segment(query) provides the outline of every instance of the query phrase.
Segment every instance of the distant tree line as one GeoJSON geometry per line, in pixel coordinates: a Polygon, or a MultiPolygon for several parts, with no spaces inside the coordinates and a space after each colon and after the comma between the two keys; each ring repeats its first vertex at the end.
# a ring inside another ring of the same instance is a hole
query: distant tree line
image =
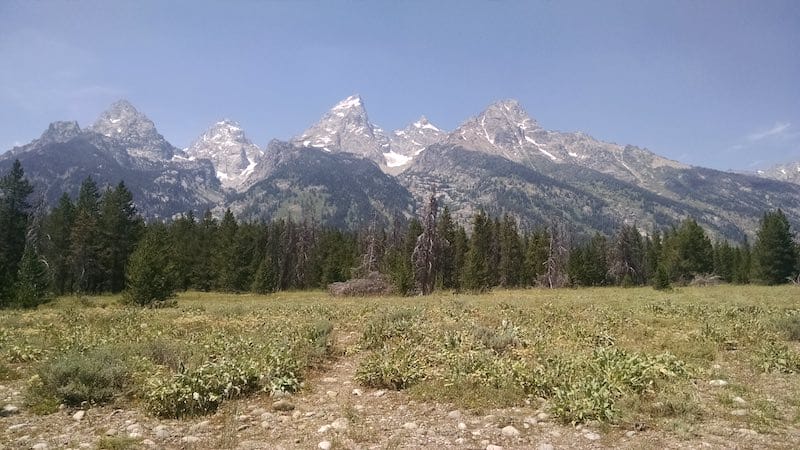
{"type": "Polygon", "coordinates": [[[92,179],[85,179],[75,200],[64,194],[49,212],[28,202],[33,190],[18,161],[0,180],[0,306],[34,307],[54,296],[70,294],[124,293],[127,302],[143,304],[166,299],[176,290],[268,293],[287,290],[320,289],[334,282],[381,272],[390,278],[399,294],[427,294],[436,289],[479,293],[497,287],[637,286],[650,285],[660,288],[689,283],[697,277],[716,278],[723,282],[778,284],[797,280],[800,269],[800,249],[781,210],[764,213],[754,244],[732,245],[725,241],[713,242],[695,220],[689,218],[672,228],[644,233],[634,225],[623,225],[611,236],[578,237],[563,223],[548,223],[531,230],[520,230],[513,216],[490,217],[483,211],[476,212],[468,229],[454,221],[446,205],[441,211],[433,194],[427,202],[422,218],[396,222],[387,228],[374,221],[362,231],[339,230],[310,221],[241,222],[228,210],[220,220],[207,211],[200,219],[191,211],[174,220],[145,223],[135,208],[131,193],[123,183],[101,191],[92,179]]]}

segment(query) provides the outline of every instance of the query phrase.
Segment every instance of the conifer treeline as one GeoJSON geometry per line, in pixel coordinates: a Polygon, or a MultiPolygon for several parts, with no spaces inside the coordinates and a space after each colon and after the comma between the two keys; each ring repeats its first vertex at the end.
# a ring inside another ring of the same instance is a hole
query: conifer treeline
{"type": "Polygon", "coordinates": [[[800,267],[798,245],[793,239],[787,218],[780,210],[765,213],[754,245],[733,246],[724,241],[713,243],[694,219],[686,219],[679,226],[646,234],[632,225],[624,225],[611,236],[596,235],[584,240],[572,234],[564,224],[543,224],[537,229],[521,231],[512,217],[492,218],[480,210],[473,218],[469,232],[454,221],[446,206],[439,215],[437,202],[431,197],[423,217],[384,228],[375,223],[359,232],[339,230],[310,222],[278,220],[267,223],[238,222],[229,210],[219,221],[207,211],[201,219],[190,212],[171,222],[156,222],[146,225],[135,209],[130,191],[122,183],[101,193],[93,180],[85,180],[75,201],[65,194],[50,212],[35,214],[27,199],[32,190],[17,163],[0,181],[0,306],[32,306],[45,300],[51,294],[121,292],[133,275],[165,289],[266,293],[287,290],[324,288],[330,283],[381,271],[390,277],[399,293],[428,293],[434,289],[480,292],[497,286],[506,288],[622,285],[631,286],[652,284],[659,287],[688,282],[698,275],[713,275],[726,282],[778,284],[797,278],[800,267]]]}

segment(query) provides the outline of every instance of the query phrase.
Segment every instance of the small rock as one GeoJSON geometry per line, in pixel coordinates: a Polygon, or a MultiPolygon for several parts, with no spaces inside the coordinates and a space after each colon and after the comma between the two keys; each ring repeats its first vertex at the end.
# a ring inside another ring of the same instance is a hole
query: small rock
{"type": "Polygon", "coordinates": [[[250,425],[248,424],[241,424],[243,425],[239,425],[236,430],[238,432],[242,431],[248,428],[249,428],[250,425]]]}
{"type": "Polygon", "coordinates": [[[146,440],[141,441],[141,444],[148,447],[155,447],[157,444],[153,441],[149,439],[144,439],[146,440]]]}
{"type": "MultiPolygon", "coordinates": [[[[80,448],[84,448],[89,449],[87,448],[92,448],[92,444],[85,442],[78,444],[79,449],[80,448]]],[[[144,442],[143,443],[144,445],[144,442]]]]}
{"type": "Polygon", "coordinates": [[[552,444],[548,443],[540,443],[536,448],[536,450],[554,450],[554,446],[552,444]]]}
{"type": "Polygon", "coordinates": [[[273,403],[272,407],[274,410],[281,411],[289,411],[294,410],[295,406],[290,402],[284,399],[282,399],[273,403]]]}
{"type": "Polygon", "coordinates": [[[737,396],[732,399],[732,401],[735,403],[740,404],[744,404],[748,403],[741,397],[737,396]]]}
{"type": "Polygon", "coordinates": [[[48,444],[43,442],[39,442],[31,447],[32,449],[33,450],[46,450],[49,448],[48,444]]]}
{"type": "Polygon", "coordinates": [[[0,412],[0,416],[4,417],[14,415],[19,413],[19,408],[16,406],[12,404],[8,404],[4,406],[0,412]]]}
{"type": "Polygon", "coordinates": [[[318,429],[318,433],[324,433],[328,432],[331,428],[331,425],[323,425],[318,429]]]}
{"type": "Polygon", "coordinates": [[[22,423],[18,424],[12,425],[8,427],[8,431],[13,432],[20,430],[28,426],[30,424],[26,423],[22,423]]]}
{"type": "MultiPolygon", "coordinates": [[[[128,425],[125,430],[130,432],[133,431],[140,431],[142,426],[137,423],[132,423],[134,424],[128,425]]],[[[202,422],[199,424],[195,426],[200,427],[201,424],[202,426],[202,422]]]]}
{"type": "Polygon", "coordinates": [[[601,437],[598,433],[592,432],[590,432],[585,434],[584,433],[584,437],[589,440],[594,441],[601,439],[601,437]]]}
{"type": "Polygon", "coordinates": [[[503,450],[503,447],[498,445],[496,445],[490,444],[486,446],[486,450],[503,450]]]}
{"type": "Polygon", "coordinates": [[[509,425],[505,427],[501,430],[502,434],[507,437],[518,437],[520,434],[519,430],[513,426],[509,425]]]}
{"type": "Polygon", "coordinates": [[[352,395],[358,396],[362,396],[363,395],[363,391],[360,389],[357,388],[352,390],[352,395]]]}
{"type": "Polygon", "coordinates": [[[749,412],[745,409],[734,409],[736,410],[732,410],[730,414],[736,416],[746,416],[748,413],[749,412]]]}
{"type": "Polygon", "coordinates": [[[208,429],[210,425],[210,421],[206,420],[204,420],[200,422],[191,427],[192,430],[203,430],[208,429]]]}
{"type": "Polygon", "coordinates": [[[463,438],[457,438],[455,441],[456,444],[461,445],[465,444],[466,440],[463,438]]]}
{"type": "Polygon", "coordinates": [[[132,439],[137,439],[142,437],[142,433],[138,431],[133,431],[128,434],[128,437],[132,439]]]}
{"type": "Polygon", "coordinates": [[[414,430],[418,428],[417,424],[413,422],[407,422],[402,425],[402,428],[409,430],[414,430]]]}
{"type": "Polygon", "coordinates": [[[320,441],[317,447],[322,450],[330,450],[330,449],[332,445],[330,441],[320,441]]]}
{"type": "Polygon", "coordinates": [[[717,370],[723,369],[722,368],[722,366],[718,364],[714,364],[713,366],[712,364],[712,369],[717,370]]]}
{"type": "Polygon", "coordinates": [[[340,418],[335,420],[331,423],[331,427],[336,430],[340,431],[344,431],[345,430],[349,427],[349,423],[348,419],[344,418],[340,418]]]}
{"type": "Polygon", "coordinates": [[[338,392],[330,390],[326,392],[326,394],[327,396],[332,398],[338,396],[338,392]]]}
{"type": "Polygon", "coordinates": [[[447,415],[448,418],[453,419],[460,419],[462,415],[461,411],[457,410],[452,410],[454,411],[450,411],[447,415]]]}
{"type": "Polygon", "coordinates": [[[181,437],[181,442],[193,444],[198,442],[201,440],[200,438],[195,436],[190,435],[182,438],[181,437]]]}
{"type": "Polygon", "coordinates": [[[251,419],[251,416],[247,415],[240,415],[236,417],[236,420],[241,422],[248,421],[251,419]]]}
{"type": "Polygon", "coordinates": [[[544,412],[539,412],[536,417],[539,422],[544,422],[549,420],[550,416],[548,413],[544,412]]]}
{"type": "Polygon", "coordinates": [[[252,415],[256,416],[260,416],[266,412],[267,412],[267,410],[263,408],[259,407],[257,408],[256,408],[251,411],[252,415]]]}
{"type": "Polygon", "coordinates": [[[114,436],[118,434],[118,430],[117,430],[113,428],[110,428],[106,430],[105,435],[109,437],[110,437],[114,436]]]}
{"type": "Polygon", "coordinates": [[[636,434],[636,432],[632,430],[625,432],[625,435],[627,438],[631,438],[635,436],[636,434]]]}
{"type": "Polygon", "coordinates": [[[274,414],[273,414],[269,412],[264,412],[266,413],[261,414],[260,419],[263,421],[271,420],[275,418],[274,414]]]}
{"type": "Polygon", "coordinates": [[[723,387],[728,385],[728,382],[724,380],[721,379],[718,379],[709,381],[710,386],[719,387],[723,387]]]}
{"type": "Polygon", "coordinates": [[[80,410],[76,412],[72,417],[75,421],[80,421],[84,418],[85,414],[85,412],[84,410],[80,410]]]}
{"type": "Polygon", "coordinates": [[[535,425],[538,423],[538,419],[537,418],[528,416],[523,419],[523,423],[531,425],[535,425]]]}
{"type": "Polygon", "coordinates": [[[322,379],[323,384],[324,383],[336,383],[338,380],[336,378],[330,377],[326,377],[322,379]]]}
{"type": "Polygon", "coordinates": [[[262,421],[260,424],[261,427],[267,429],[271,427],[271,423],[268,421],[262,421]]]}
{"type": "Polygon", "coordinates": [[[379,390],[372,394],[376,397],[381,397],[385,395],[386,393],[386,391],[384,390],[379,390]]]}
{"type": "Polygon", "coordinates": [[[741,434],[754,435],[758,435],[758,432],[755,430],[744,428],[740,428],[736,430],[738,431],[737,432],[741,434]]]}
{"type": "Polygon", "coordinates": [[[297,419],[301,417],[302,413],[301,412],[296,410],[292,415],[293,420],[294,419],[297,419]]]}
{"type": "Polygon", "coordinates": [[[462,431],[464,431],[468,428],[466,424],[462,422],[461,421],[458,425],[458,429],[462,431]]]}

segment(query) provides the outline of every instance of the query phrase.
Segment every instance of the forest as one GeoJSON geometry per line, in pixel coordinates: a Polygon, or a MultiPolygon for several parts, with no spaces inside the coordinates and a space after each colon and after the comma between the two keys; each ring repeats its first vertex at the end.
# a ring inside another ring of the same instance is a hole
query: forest
{"type": "Polygon", "coordinates": [[[165,301],[177,291],[253,292],[261,294],[291,290],[323,289],[331,283],[382,273],[390,282],[394,293],[401,295],[428,294],[435,290],[478,293],[495,288],[612,286],[652,286],[660,290],[691,283],[779,284],[798,281],[800,250],[786,217],[779,209],[765,212],[754,242],[735,245],[725,241],[713,241],[692,217],[666,229],[642,230],[634,224],[623,225],[612,235],[578,236],[564,223],[544,223],[530,230],[520,230],[513,216],[491,217],[479,210],[467,228],[453,221],[446,204],[442,208],[432,194],[420,217],[383,226],[377,220],[360,230],[341,230],[310,221],[274,220],[270,222],[240,222],[229,209],[219,220],[208,210],[200,218],[190,211],[173,220],[145,221],[137,211],[135,200],[123,182],[103,190],[89,177],[83,182],[76,200],[65,193],[52,210],[30,202],[33,189],[18,161],[0,180],[0,307],[32,307],[64,294],[124,293],[123,301],[144,305],[165,301]]]}

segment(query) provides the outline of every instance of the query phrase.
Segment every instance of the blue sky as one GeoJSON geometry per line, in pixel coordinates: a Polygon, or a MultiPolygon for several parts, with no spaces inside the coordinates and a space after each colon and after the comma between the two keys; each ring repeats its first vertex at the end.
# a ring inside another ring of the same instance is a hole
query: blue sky
{"type": "Polygon", "coordinates": [[[114,99],[127,98],[154,121],[162,134],[176,146],[186,146],[214,121],[226,117],[240,121],[250,138],[263,147],[270,138],[286,139],[300,133],[339,100],[353,93],[361,93],[372,121],[387,129],[401,128],[423,114],[439,127],[451,129],[495,100],[515,97],[544,128],[568,131],[583,131],[602,140],[637,145],[687,163],[723,169],[747,170],[800,158],[800,1],[785,1],[464,1],[364,1],[30,1],[4,0],[0,2],[0,151],[36,138],[51,121],[73,119],[87,127],[114,99]]]}

